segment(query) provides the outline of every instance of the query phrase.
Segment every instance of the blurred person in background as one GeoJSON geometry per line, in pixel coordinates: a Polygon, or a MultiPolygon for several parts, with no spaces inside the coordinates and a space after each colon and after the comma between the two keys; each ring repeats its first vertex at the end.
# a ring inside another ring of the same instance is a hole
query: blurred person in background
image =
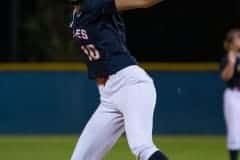
{"type": "Polygon", "coordinates": [[[237,160],[238,158],[238,153],[240,149],[240,29],[232,29],[227,35],[224,43],[227,54],[223,59],[221,65],[221,77],[226,83],[227,87],[224,94],[224,111],[227,129],[227,145],[229,152],[230,156],[230,160],[237,160]]]}

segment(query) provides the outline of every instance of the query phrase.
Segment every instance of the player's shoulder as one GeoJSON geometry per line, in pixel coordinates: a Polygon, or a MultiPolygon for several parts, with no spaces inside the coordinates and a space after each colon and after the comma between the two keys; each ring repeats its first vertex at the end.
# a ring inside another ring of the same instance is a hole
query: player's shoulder
{"type": "Polygon", "coordinates": [[[99,7],[100,8],[102,2],[103,4],[104,0],[84,0],[82,4],[81,5],[81,9],[85,12],[91,14],[98,12],[99,7]]]}
{"type": "Polygon", "coordinates": [[[81,7],[83,11],[88,13],[90,14],[94,14],[99,16],[100,15],[112,14],[113,13],[118,12],[116,7],[115,2],[114,0],[84,0],[82,4],[81,3],[81,7]]]}

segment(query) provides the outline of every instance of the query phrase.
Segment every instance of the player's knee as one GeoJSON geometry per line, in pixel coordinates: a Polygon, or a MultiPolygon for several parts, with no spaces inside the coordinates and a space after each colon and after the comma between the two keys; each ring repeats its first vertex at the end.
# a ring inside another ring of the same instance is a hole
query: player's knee
{"type": "Polygon", "coordinates": [[[167,155],[165,155],[159,151],[155,152],[149,159],[150,160],[167,160],[169,159],[165,156],[167,155]]]}

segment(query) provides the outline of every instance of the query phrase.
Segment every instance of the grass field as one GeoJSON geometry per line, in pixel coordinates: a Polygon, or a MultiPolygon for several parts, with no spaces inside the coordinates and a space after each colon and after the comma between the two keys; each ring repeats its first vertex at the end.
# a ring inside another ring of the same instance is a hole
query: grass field
{"type": "MultiPolygon", "coordinates": [[[[69,160],[70,156],[78,137],[76,136],[0,136],[0,160],[69,160]]],[[[206,136],[200,137],[202,136],[155,136],[154,139],[156,143],[162,150],[168,154],[171,160],[227,160],[227,154],[225,148],[225,142],[224,137],[206,136]]],[[[126,139],[123,137],[104,159],[105,160],[136,160],[131,154],[127,145],[126,139]]]]}

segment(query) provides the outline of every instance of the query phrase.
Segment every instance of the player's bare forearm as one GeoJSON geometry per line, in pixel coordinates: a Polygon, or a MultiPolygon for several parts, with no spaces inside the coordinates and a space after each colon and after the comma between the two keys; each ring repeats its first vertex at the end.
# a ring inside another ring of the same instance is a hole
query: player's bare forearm
{"type": "Polygon", "coordinates": [[[234,75],[235,65],[231,63],[229,63],[225,68],[221,74],[221,78],[225,81],[229,81],[233,76],[234,75]]]}
{"type": "Polygon", "coordinates": [[[230,51],[228,54],[228,58],[227,56],[228,61],[227,65],[221,74],[221,78],[225,81],[229,81],[234,75],[236,62],[237,60],[236,52],[234,51],[230,51]]]}
{"type": "Polygon", "coordinates": [[[163,1],[164,0],[115,0],[115,3],[118,11],[123,11],[135,9],[142,8],[148,8],[153,6],[163,1]]]}
{"type": "Polygon", "coordinates": [[[144,0],[146,1],[144,6],[142,7],[144,8],[148,8],[153,6],[163,1],[164,0],[144,0]]]}

